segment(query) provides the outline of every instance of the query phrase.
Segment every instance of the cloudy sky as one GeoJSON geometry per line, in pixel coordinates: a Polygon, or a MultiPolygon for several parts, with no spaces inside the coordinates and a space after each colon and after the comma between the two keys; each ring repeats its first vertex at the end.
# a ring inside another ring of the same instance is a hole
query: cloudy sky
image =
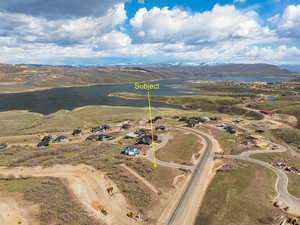
{"type": "Polygon", "coordinates": [[[110,64],[133,63],[163,63],[178,62],[191,63],[214,62],[235,62],[248,63],[263,62],[277,64],[300,64],[300,0],[212,0],[208,1],[196,0],[82,0],[10,0],[0,2],[0,62],[5,63],[71,64],[110,64]]]}

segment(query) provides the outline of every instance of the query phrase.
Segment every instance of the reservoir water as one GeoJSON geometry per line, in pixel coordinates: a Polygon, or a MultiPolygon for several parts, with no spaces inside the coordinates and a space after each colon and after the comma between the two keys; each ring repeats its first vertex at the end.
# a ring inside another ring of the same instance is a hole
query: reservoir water
{"type": "MultiPolygon", "coordinates": [[[[108,96],[110,93],[121,92],[130,92],[142,94],[146,94],[144,90],[135,90],[133,84],[117,84],[115,85],[103,85],[87,86],[63,88],[56,88],[48,90],[20,93],[0,94],[0,111],[19,110],[26,110],[45,114],[49,114],[57,111],[63,109],[71,110],[75,108],[90,105],[128,106],[141,107],[145,107],[148,102],[141,100],[129,100],[108,96]]],[[[192,79],[175,79],[173,80],[163,80],[155,82],[160,84],[160,90],[152,90],[152,95],[171,96],[188,95],[185,93],[180,93],[186,89],[172,88],[168,85],[177,85],[182,84],[192,79]]],[[[286,80],[281,78],[260,78],[254,77],[250,78],[240,77],[211,77],[204,80],[233,80],[256,81],[273,81],[271,82],[286,80]]],[[[152,103],[153,107],[159,107],[180,108],[180,107],[163,103],[152,103]]]]}

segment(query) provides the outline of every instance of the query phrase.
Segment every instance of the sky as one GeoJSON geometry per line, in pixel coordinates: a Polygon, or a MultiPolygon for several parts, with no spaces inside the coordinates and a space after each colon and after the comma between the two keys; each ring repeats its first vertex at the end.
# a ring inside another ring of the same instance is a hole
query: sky
{"type": "Polygon", "coordinates": [[[283,64],[300,64],[300,0],[212,0],[206,1],[196,0],[73,0],[10,0],[0,2],[0,63],[48,64],[57,65],[61,64],[102,65],[125,64],[182,63],[260,63],[283,64]]]}

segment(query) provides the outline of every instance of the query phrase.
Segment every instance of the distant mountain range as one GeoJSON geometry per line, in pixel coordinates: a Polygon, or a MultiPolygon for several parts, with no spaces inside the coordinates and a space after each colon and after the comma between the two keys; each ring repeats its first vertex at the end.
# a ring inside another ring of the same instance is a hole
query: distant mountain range
{"type": "Polygon", "coordinates": [[[300,72],[300,65],[291,65],[287,64],[285,65],[281,65],[280,68],[290,70],[288,71],[295,72],[300,72]]]}
{"type": "Polygon", "coordinates": [[[185,78],[195,78],[199,77],[204,78],[211,76],[231,76],[271,77],[289,77],[293,78],[296,75],[288,69],[273,65],[267,64],[217,64],[213,63],[191,64],[174,63],[172,64],[130,65],[98,66],[91,65],[87,66],[73,65],[60,66],[42,65],[20,65],[0,64],[0,84],[5,84],[7,90],[10,84],[17,85],[21,84],[32,89],[52,87],[59,87],[79,85],[95,84],[120,83],[137,82],[162,79],[185,78]]]}

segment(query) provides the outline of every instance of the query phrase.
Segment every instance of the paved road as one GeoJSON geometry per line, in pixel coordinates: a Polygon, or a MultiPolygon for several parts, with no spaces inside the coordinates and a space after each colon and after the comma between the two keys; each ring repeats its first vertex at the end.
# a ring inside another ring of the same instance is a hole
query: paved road
{"type": "Polygon", "coordinates": [[[285,172],[273,166],[266,162],[252,158],[251,159],[251,155],[258,154],[262,154],[278,152],[283,152],[288,151],[286,147],[282,145],[276,144],[278,148],[278,150],[256,150],[244,152],[239,155],[225,155],[224,158],[230,158],[243,160],[260,165],[272,170],[277,176],[277,180],[275,186],[276,191],[278,195],[277,196],[274,200],[275,201],[281,201],[285,203],[289,208],[289,212],[293,214],[300,215],[300,198],[297,198],[292,195],[288,192],[288,177],[285,172]]]}
{"type": "MultiPolygon", "coordinates": [[[[189,225],[193,224],[196,217],[203,197],[207,188],[210,174],[213,167],[213,159],[215,151],[218,147],[217,142],[212,138],[204,133],[189,128],[177,127],[172,127],[173,129],[177,129],[190,132],[198,136],[205,141],[204,151],[203,152],[198,160],[197,164],[192,168],[193,172],[191,176],[184,189],[183,193],[180,198],[177,202],[175,207],[166,222],[166,225],[189,225]]],[[[166,162],[159,161],[157,162],[163,165],[170,165],[166,162]]],[[[149,158],[152,159],[151,153],[149,156],[150,150],[148,153],[149,158]]],[[[172,167],[176,167],[178,166],[173,164],[172,167]]]]}

